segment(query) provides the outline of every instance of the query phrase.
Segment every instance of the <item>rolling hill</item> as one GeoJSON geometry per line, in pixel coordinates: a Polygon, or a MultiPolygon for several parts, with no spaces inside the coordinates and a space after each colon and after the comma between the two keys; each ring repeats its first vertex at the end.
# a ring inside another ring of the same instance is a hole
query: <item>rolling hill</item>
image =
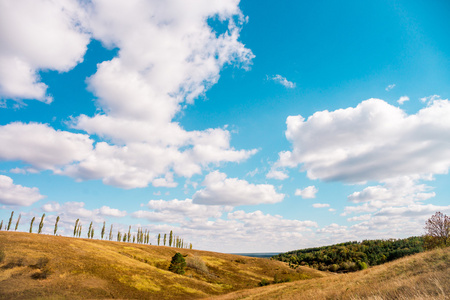
{"type": "Polygon", "coordinates": [[[0,299],[196,299],[201,298],[218,299],[449,299],[450,291],[450,248],[438,249],[409,256],[381,265],[353,273],[340,274],[319,271],[308,267],[299,267],[295,270],[288,267],[286,263],[280,261],[204,251],[86,239],[0,231],[0,248],[4,256],[0,263],[0,299]],[[186,274],[178,275],[168,271],[171,258],[177,252],[183,253],[187,263],[186,274]],[[287,281],[291,282],[273,284],[275,280],[279,282],[287,281]],[[270,285],[260,286],[262,282],[270,285]]]}
{"type": "Polygon", "coordinates": [[[5,255],[0,267],[0,299],[93,299],[97,298],[146,299],[189,299],[202,298],[257,287],[262,280],[271,281],[275,277],[282,281],[307,279],[323,277],[325,273],[308,268],[293,270],[285,263],[273,260],[195,250],[127,243],[16,232],[0,231],[0,246],[5,255]],[[183,253],[187,262],[186,275],[178,275],[168,271],[171,258],[177,252],[183,253]]]}

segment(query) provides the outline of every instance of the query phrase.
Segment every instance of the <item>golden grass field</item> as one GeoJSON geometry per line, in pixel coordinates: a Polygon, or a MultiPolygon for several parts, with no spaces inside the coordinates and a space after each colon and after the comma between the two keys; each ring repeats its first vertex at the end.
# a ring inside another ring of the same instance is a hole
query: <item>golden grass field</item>
{"type": "Polygon", "coordinates": [[[196,299],[200,298],[215,299],[449,299],[450,291],[450,249],[439,249],[400,259],[396,261],[355,273],[345,274],[334,274],[303,267],[293,270],[284,263],[277,261],[204,251],[76,238],[0,231],[0,246],[6,255],[4,261],[0,265],[0,299],[196,299]],[[178,275],[168,271],[171,258],[178,251],[185,256],[188,265],[185,275],[178,275]],[[275,276],[278,280],[292,280],[292,282],[273,284],[262,287],[258,286],[262,279],[272,282],[275,276]]]}
{"type": "Polygon", "coordinates": [[[322,277],[322,272],[307,268],[293,270],[284,263],[267,259],[261,259],[204,251],[126,243],[16,232],[0,231],[0,248],[4,249],[6,256],[0,267],[0,299],[164,299],[190,299],[201,298],[228,293],[233,291],[257,287],[262,279],[271,280],[276,276],[281,279],[301,280],[322,277]],[[185,275],[178,275],[168,271],[171,258],[177,252],[183,253],[188,264],[185,275]],[[42,279],[46,273],[50,274],[47,278],[42,279]]]}

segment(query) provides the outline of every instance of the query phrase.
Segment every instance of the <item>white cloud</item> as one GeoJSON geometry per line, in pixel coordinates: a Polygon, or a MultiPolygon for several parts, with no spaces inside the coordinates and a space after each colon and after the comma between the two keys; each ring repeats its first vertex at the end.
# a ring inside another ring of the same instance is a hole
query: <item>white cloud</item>
{"type": "Polygon", "coordinates": [[[102,206],[98,211],[99,214],[103,216],[122,217],[126,216],[126,211],[121,211],[117,209],[108,207],[109,206],[102,206]]]}
{"type": "Polygon", "coordinates": [[[295,194],[296,196],[300,196],[304,199],[311,199],[316,197],[316,193],[318,192],[317,188],[314,186],[309,186],[303,189],[296,189],[295,194]]]}
{"type": "Polygon", "coordinates": [[[259,169],[258,168],[254,169],[254,170],[247,173],[246,176],[254,177],[255,175],[259,173],[259,169]]]}
{"type": "Polygon", "coordinates": [[[405,176],[401,177],[385,180],[382,185],[370,186],[359,192],[355,192],[348,196],[348,200],[359,205],[355,206],[347,206],[344,210],[343,216],[352,213],[373,212],[386,207],[398,207],[410,205],[424,201],[435,196],[435,193],[430,191],[432,188],[424,184],[419,184],[418,181],[424,178],[419,177],[412,177],[405,176]]]}
{"type": "Polygon", "coordinates": [[[285,195],[277,193],[273,185],[265,184],[251,184],[244,180],[240,180],[236,178],[227,178],[226,174],[215,171],[208,174],[202,184],[205,188],[196,192],[193,196],[194,203],[210,205],[229,205],[233,206],[246,205],[253,205],[265,203],[274,203],[281,202],[284,198],[285,195]]]}
{"type": "Polygon", "coordinates": [[[450,166],[450,147],[448,143],[450,136],[450,104],[448,100],[436,100],[413,115],[408,115],[402,110],[378,99],[371,99],[364,101],[354,108],[340,109],[332,112],[326,111],[317,112],[306,120],[301,116],[291,116],[287,118],[287,127],[286,136],[293,146],[293,150],[281,152],[275,167],[294,167],[300,164],[302,169],[306,171],[309,178],[354,183],[370,180],[382,180],[403,176],[415,176],[429,174],[440,174],[447,173],[450,166]]]}
{"type": "Polygon", "coordinates": [[[53,170],[59,166],[65,165],[85,159],[91,154],[93,141],[86,135],[56,130],[44,124],[32,123],[26,124],[18,122],[14,122],[0,127],[0,145],[4,145],[0,149],[0,160],[22,161],[31,165],[39,169],[48,169],[53,170]]]}
{"type": "MultiPolygon", "coordinates": [[[[208,129],[201,131],[186,131],[173,120],[186,104],[190,104],[218,80],[220,71],[225,64],[234,64],[247,68],[254,56],[238,39],[241,27],[245,21],[236,1],[202,1],[193,6],[182,0],[159,3],[139,0],[131,2],[94,0],[79,7],[76,1],[64,0],[57,3],[25,0],[4,5],[3,12],[15,27],[3,26],[4,30],[0,32],[2,40],[0,51],[0,60],[4,58],[10,64],[18,60],[32,78],[26,88],[21,85],[16,89],[22,92],[10,93],[13,98],[36,98],[42,101],[50,101],[45,94],[46,86],[36,78],[36,71],[42,68],[67,71],[81,61],[90,38],[98,39],[107,47],[118,47],[118,55],[111,60],[98,64],[97,72],[88,79],[88,87],[97,97],[99,113],[91,117],[84,115],[73,117],[71,127],[101,138],[93,149],[93,141],[86,135],[53,130],[48,125],[14,123],[1,127],[0,141],[3,146],[0,152],[0,160],[21,160],[39,169],[46,169],[81,180],[100,179],[106,184],[127,188],[144,187],[151,183],[156,186],[175,187],[174,176],[190,177],[201,172],[211,164],[217,165],[223,162],[239,162],[255,154],[256,150],[236,150],[230,144],[230,132],[224,128],[208,129]],[[228,27],[223,33],[216,33],[208,25],[208,18],[216,18],[228,27]],[[13,59],[5,58],[4,53],[14,53],[19,56],[13,59]]],[[[0,85],[13,86],[3,82],[0,75],[0,85]]],[[[9,79],[17,81],[8,73],[9,79]]],[[[14,65],[14,72],[20,70],[14,65]]]]}
{"type": "Polygon", "coordinates": [[[38,188],[34,187],[33,188],[25,187],[20,185],[16,185],[13,183],[13,179],[7,176],[0,175],[0,203],[7,205],[22,206],[29,206],[34,203],[46,197],[41,195],[38,188]]]}
{"type": "Polygon", "coordinates": [[[223,212],[231,211],[233,207],[227,206],[203,205],[193,203],[192,199],[179,200],[175,199],[170,201],[160,200],[152,200],[148,202],[147,206],[151,211],[146,211],[142,210],[134,212],[131,216],[138,218],[144,218],[152,222],[176,223],[180,223],[188,221],[198,221],[203,220],[203,223],[210,218],[220,218],[223,212]]]}
{"type": "Polygon", "coordinates": [[[266,178],[271,179],[283,180],[288,178],[289,176],[283,171],[272,169],[266,174],[266,178]]]}
{"type": "Polygon", "coordinates": [[[407,96],[401,96],[397,101],[400,105],[404,104],[404,102],[408,101],[411,99],[407,96]]]}
{"type": "Polygon", "coordinates": [[[284,219],[282,216],[265,214],[260,211],[256,211],[247,213],[241,210],[232,212],[232,206],[206,205],[195,204],[191,199],[181,200],[169,200],[171,201],[157,200],[150,200],[147,205],[149,210],[138,210],[131,215],[136,218],[144,218],[152,222],[161,223],[161,225],[153,225],[152,232],[167,232],[171,230],[193,243],[197,249],[206,249],[226,252],[251,251],[257,252],[261,249],[275,249],[280,247],[274,247],[274,243],[283,246],[285,250],[297,248],[299,244],[305,244],[304,234],[309,233],[318,226],[316,222],[284,219]],[[231,239],[234,243],[228,243],[231,239]],[[174,225],[164,225],[170,223],[174,225]]]}
{"type": "Polygon", "coordinates": [[[315,208],[323,208],[330,207],[330,205],[325,203],[314,203],[312,206],[315,208]]]}
{"type": "Polygon", "coordinates": [[[389,91],[393,89],[394,87],[395,89],[396,84],[390,84],[392,85],[388,85],[385,89],[387,91],[389,91]]]}
{"type": "Polygon", "coordinates": [[[62,72],[68,71],[82,61],[90,39],[80,25],[84,14],[76,1],[67,0],[55,1],[33,0],[22,0],[18,1],[1,1],[0,6],[0,18],[2,25],[0,29],[0,98],[23,99],[36,99],[48,103],[52,101],[51,97],[46,94],[47,85],[41,82],[37,72],[41,70],[56,70],[62,72]]]}
{"type": "Polygon", "coordinates": [[[62,221],[67,225],[73,225],[75,220],[79,218],[83,222],[85,223],[93,221],[95,223],[100,223],[106,220],[104,217],[123,217],[127,215],[128,212],[106,206],[102,206],[101,208],[93,209],[87,209],[84,202],[67,202],[62,204],[55,202],[50,202],[43,205],[42,208],[43,212],[55,213],[60,216],[62,221]]]}
{"type": "Polygon", "coordinates": [[[441,100],[441,97],[438,95],[431,95],[426,97],[420,98],[421,102],[425,103],[426,102],[431,103],[438,100],[441,100]]]}
{"type": "Polygon", "coordinates": [[[287,88],[291,88],[291,89],[296,87],[296,84],[292,82],[287,80],[286,78],[282,76],[277,74],[277,75],[272,76],[271,79],[272,80],[282,85],[287,88]]]}

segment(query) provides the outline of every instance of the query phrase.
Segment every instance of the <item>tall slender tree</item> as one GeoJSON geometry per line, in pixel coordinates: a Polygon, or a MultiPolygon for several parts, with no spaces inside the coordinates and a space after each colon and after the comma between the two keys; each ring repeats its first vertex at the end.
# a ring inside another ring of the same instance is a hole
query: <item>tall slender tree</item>
{"type": "Polygon", "coordinates": [[[161,234],[158,234],[157,243],[158,247],[160,244],[160,240],[161,234]]]}
{"type": "Polygon", "coordinates": [[[77,225],[79,226],[78,231],[78,237],[81,237],[82,227],[82,225],[81,224],[77,225]]]}
{"type": "Polygon", "coordinates": [[[15,228],[15,231],[17,231],[21,217],[21,214],[19,214],[18,220],[17,220],[15,228]]]}
{"type": "Polygon", "coordinates": [[[54,233],[55,236],[58,228],[58,223],[60,219],[60,218],[61,217],[57,216],[55,224],[54,233]]]}
{"type": "Polygon", "coordinates": [[[0,224],[0,231],[2,229],[3,225],[3,219],[0,224]]]}
{"type": "Polygon", "coordinates": [[[13,210],[11,213],[11,214],[8,224],[7,229],[9,232],[11,224],[13,218],[14,212],[13,210]]]}
{"type": "Polygon", "coordinates": [[[171,229],[169,236],[169,247],[173,246],[172,245],[173,237],[173,233],[171,229]]]}
{"type": "Polygon", "coordinates": [[[87,235],[87,236],[89,239],[91,235],[92,225],[92,220],[91,223],[90,223],[87,235]]]}
{"type": "Polygon", "coordinates": [[[131,234],[131,224],[129,227],[127,239],[127,242],[130,242],[131,234]]]}
{"type": "Polygon", "coordinates": [[[94,233],[94,227],[93,229],[92,227],[91,231],[90,235],[91,233],[90,238],[93,239],[94,233]]]}
{"type": "Polygon", "coordinates": [[[75,222],[73,234],[74,237],[77,235],[78,227],[79,220],[78,218],[75,222]]]}
{"type": "Polygon", "coordinates": [[[33,224],[35,220],[35,217],[33,217],[30,223],[30,226],[29,233],[32,233],[33,228],[33,224]]]}
{"type": "Polygon", "coordinates": [[[101,238],[103,241],[103,239],[105,232],[105,222],[104,220],[102,229],[101,234],[101,238]]]}
{"type": "Polygon", "coordinates": [[[113,237],[112,233],[113,229],[113,224],[111,224],[109,235],[109,240],[112,241],[113,237]]]}
{"type": "Polygon", "coordinates": [[[166,238],[167,234],[165,232],[163,240],[164,246],[166,245],[166,238]]]}
{"type": "Polygon", "coordinates": [[[44,224],[45,213],[44,213],[41,218],[41,219],[38,230],[38,234],[42,233],[42,229],[44,224]]]}

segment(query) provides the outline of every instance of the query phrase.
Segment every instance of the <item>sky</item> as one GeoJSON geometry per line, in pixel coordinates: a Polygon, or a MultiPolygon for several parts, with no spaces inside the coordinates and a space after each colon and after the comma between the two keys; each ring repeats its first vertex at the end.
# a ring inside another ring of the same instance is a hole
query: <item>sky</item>
{"type": "Polygon", "coordinates": [[[125,1],[113,0],[0,0],[0,220],[6,223],[14,210],[14,223],[20,213],[19,231],[28,231],[31,218],[46,214],[43,233],[52,234],[56,217],[61,216],[57,233],[71,237],[76,219],[80,219],[85,237],[91,220],[99,239],[102,224],[113,225],[113,233],[141,228],[149,230],[151,242],[155,245],[157,235],[172,231],[198,249],[231,253],[256,252],[280,252],[356,240],[400,238],[424,234],[424,222],[437,211],[450,215],[450,41],[448,37],[450,2],[443,0],[354,1],[184,0],[125,1]]]}

